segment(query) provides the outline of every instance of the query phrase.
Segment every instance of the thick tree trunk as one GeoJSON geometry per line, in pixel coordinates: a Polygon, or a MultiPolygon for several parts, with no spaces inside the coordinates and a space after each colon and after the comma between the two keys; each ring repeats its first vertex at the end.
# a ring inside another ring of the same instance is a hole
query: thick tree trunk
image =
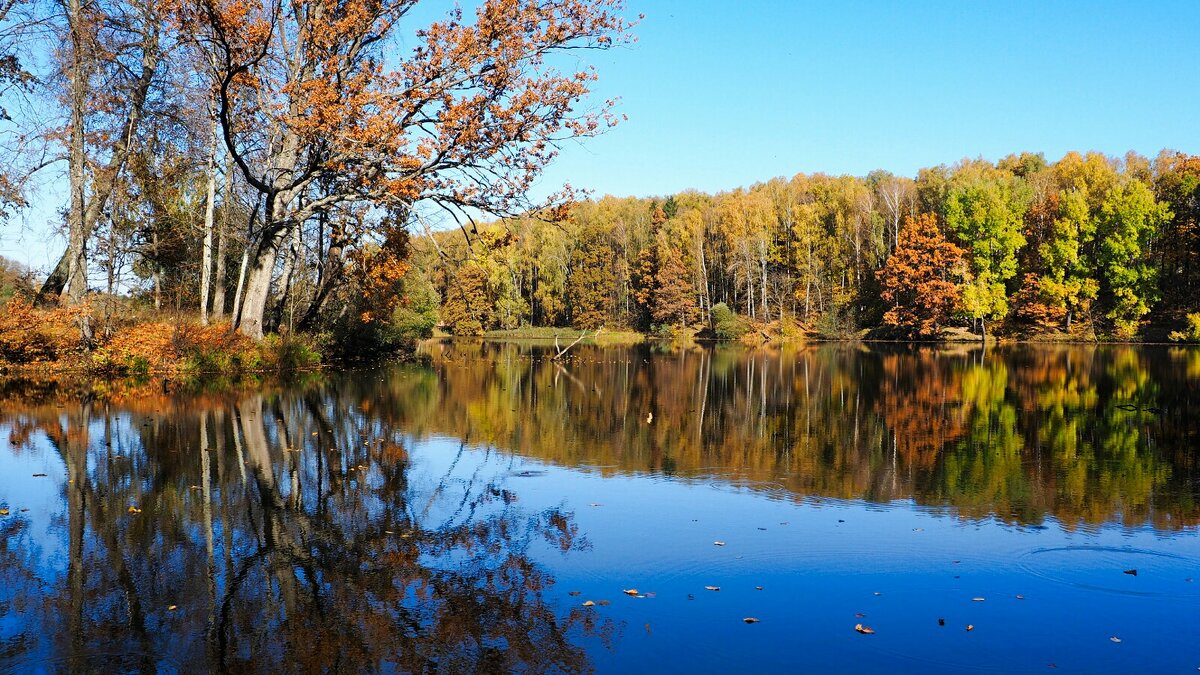
{"type": "Polygon", "coordinates": [[[264,336],[264,322],[274,269],[279,248],[288,228],[279,228],[272,234],[268,234],[256,250],[253,258],[250,263],[240,308],[239,330],[245,335],[258,340],[264,336]]]}
{"type": "MultiPolygon", "coordinates": [[[[87,101],[88,75],[84,60],[85,39],[82,24],[84,20],[81,0],[71,0],[68,4],[68,19],[70,26],[72,54],[68,77],[70,81],[70,114],[69,173],[70,204],[68,218],[68,246],[67,250],[66,293],[62,298],[62,304],[81,305],[87,296],[87,263],[86,244],[89,233],[86,227],[85,204],[86,177],[85,172],[86,155],[84,127],[87,101]]],[[[91,340],[91,326],[87,315],[80,315],[80,327],[82,336],[85,341],[91,340]]]]}

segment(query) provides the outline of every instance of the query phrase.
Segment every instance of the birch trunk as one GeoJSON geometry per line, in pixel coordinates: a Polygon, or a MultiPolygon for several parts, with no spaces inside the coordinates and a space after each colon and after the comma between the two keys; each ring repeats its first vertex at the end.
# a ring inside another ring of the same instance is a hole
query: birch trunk
{"type": "Polygon", "coordinates": [[[202,325],[209,325],[209,299],[211,283],[213,235],[215,210],[216,182],[217,123],[215,115],[210,115],[210,134],[207,163],[206,202],[204,222],[204,237],[202,247],[202,253],[200,289],[200,312],[202,325]]]}

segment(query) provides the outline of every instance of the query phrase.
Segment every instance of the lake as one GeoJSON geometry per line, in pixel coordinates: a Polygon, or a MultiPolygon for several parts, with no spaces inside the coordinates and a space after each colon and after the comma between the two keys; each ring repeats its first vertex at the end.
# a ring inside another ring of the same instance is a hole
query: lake
{"type": "Polygon", "coordinates": [[[65,380],[8,379],[0,387],[0,672],[888,672],[1197,672],[1200,650],[1200,349],[1120,346],[885,347],[833,344],[778,349],[575,346],[558,362],[546,345],[460,340],[427,344],[416,363],[234,387],[152,382],[82,385],[65,380]]]}

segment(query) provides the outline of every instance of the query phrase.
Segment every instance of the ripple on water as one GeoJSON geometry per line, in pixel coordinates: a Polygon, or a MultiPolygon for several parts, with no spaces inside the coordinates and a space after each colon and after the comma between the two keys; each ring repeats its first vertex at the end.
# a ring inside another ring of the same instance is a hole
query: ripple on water
{"type": "Polygon", "coordinates": [[[1151,597],[1200,597],[1200,584],[1195,579],[1200,573],[1200,560],[1165,552],[1133,548],[1097,546],[1064,546],[1034,549],[1022,555],[1019,562],[1020,568],[1033,575],[1053,582],[1088,590],[1127,595],[1151,597]],[[1137,570],[1136,575],[1127,572],[1137,570]]]}

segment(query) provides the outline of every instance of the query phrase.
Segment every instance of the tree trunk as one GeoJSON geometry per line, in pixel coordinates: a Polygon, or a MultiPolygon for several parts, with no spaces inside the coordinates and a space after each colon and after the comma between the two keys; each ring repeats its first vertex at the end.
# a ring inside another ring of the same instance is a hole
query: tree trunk
{"type": "Polygon", "coordinates": [[[216,177],[217,125],[214,113],[210,120],[210,135],[207,162],[206,201],[204,220],[204,236],[202,246],[202,253],[200,289],[200,312],[202,325],[209,325],[209,299],[211,283],[213,234],[215,215],[216,177]]]}
{"type": "MultiPolygon", "coordinates": [[[[87,259],[86,246],[88,235],[85,214],[86,164],[85,129],[86,102],[88,83],[88,70],[84,63],[85,38],[83,34],[83,13],[81,0],[71,0],[68,4],[68,20],[70,27],[72,55],[68,75],[70,82],[70,115],[69,174],[70,203],[68,218],[68,231],[67,267],[65,281],[67,294],[62,298],[63,304],[81,305],[87,296],[87,259]]],[[[91,325],[86,315],[80,315],[80,326],[82,337],[86,342],[91,340],[91,325]]]]}
{"type": "Polygon", "coordinates": [[[287,228],[282,228],[266,236],[255,252],[254,258],[251,262],[240,307],[239,329],[243,334],[255,339],[261,339],[264,334],[264,322],[274,269],[280,244],[287,232],[287,228]]]}

